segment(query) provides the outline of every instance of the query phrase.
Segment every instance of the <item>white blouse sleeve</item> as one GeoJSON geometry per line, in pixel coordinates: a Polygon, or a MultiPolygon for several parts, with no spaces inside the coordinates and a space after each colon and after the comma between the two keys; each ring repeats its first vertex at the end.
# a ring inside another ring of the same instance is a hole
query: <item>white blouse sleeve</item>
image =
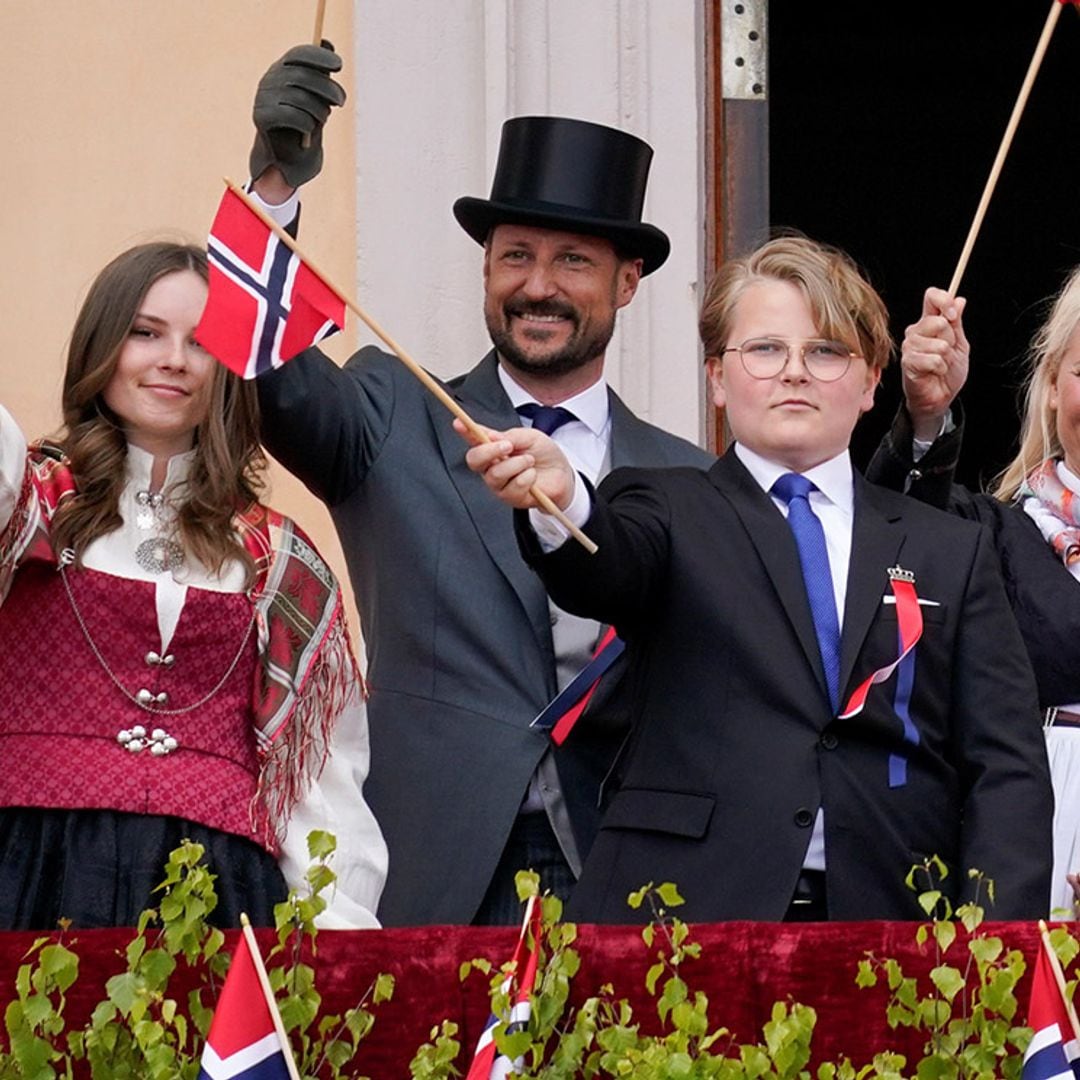
{"type": "Polygon", "coordinates": [[[307,890],[304,876],[310,864],[307,849],[307,834],[314,829],[328,830],[337,838],[337,849],[329,864],[338,879],[328,896],[328,907],[316,921],[321,929],[378,928],[375,914],[387,874],[388,856],[386,845],[374,815],[364,799],[362,786],[368,772],[370,753],[366,708],[358,688],[338,719],[325,768],[293,810],[282,846],[279,863],[288,886],[302,894],[307,890]]]}
{"type": "Polygon", "coordinates": [[[21,492],[26,466],[27,443],[20,428],[5,408],[0,404],[0,531],[4,528],[10,520],[21,492]]]}

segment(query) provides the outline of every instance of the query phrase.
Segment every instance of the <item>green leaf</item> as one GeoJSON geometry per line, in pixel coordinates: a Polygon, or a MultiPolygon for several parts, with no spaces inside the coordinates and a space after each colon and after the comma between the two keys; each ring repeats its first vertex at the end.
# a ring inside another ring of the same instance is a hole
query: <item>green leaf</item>
{"type": "Polygon", "coordinates": [[[950,1001],[956,996],[966,983],[960,971],[949,965],[941,965],[932,969],[930,973],[931,980],[943,996],[950,1001]]]}
{"type": "Polygon", "coordinates": [[[918,895],[918,903],[923,910],[928,916],[932,916],[934,911],[942,897],[941,891],[936,889],[932,889],[923,892],[918,895]]]}
{"type": "Polygon", "coordinates": [[[858,962],[856,980],[856,985],[861,988],[869,988],[877,985],[877,976],[870,960],[864,959],[858,962]]]}
{"type": "Polygon", "coordinates": [[[956,939],[957,933],[956,923],[949,921],[940,920],[933,923],[933,934],[936,943],[943,954],[947,952],[956,939]]]}
{"type": "Polygon", "coordinates": [[[969,940],[968,947],[971,954],[980,964],[989,964],[995,962],[1001,954],[1004,948],[1002,940],[998,937],[977,937],[969,940]]]}
{"type": "Polygon", "coordinates": [[[666,907],[676,907],[682,905],[685,901],[679,893],[677,887],[672,882],[665,882],[656,887],[656,891],[662,902],[666,907]]]}
{"type": "Polygon", "coordinates": [[[325,861],[336,851],[337,845],[336,837],[330,832],[323,830],[313,830],[307,834],[307,847],[310,861],[325,861]]]}
{"type": "Polygon", "coordinates": [[[126,972],[109,978],[106,984],[106,991],[109,999],[123,1015],[129,1015],[138,997],[138,978],[133,972],[126,972]]]}
{"type": "Polygon", "coordinates": [[[377,1005],[392,999],[395,988],[395,977],[391,974],[385,973],[381,973],[376,976],[372,1001],[377,1005]]]}

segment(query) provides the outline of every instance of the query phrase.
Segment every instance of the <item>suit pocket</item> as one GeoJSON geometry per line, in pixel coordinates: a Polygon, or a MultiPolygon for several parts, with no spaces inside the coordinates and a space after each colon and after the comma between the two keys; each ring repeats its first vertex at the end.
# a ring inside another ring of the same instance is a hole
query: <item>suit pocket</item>
{"type": "Polygon", "coordinates": [[[715,797],[711,795],[650,789],[632,788],[619,790],[613,797],[601,824],[601,829],[630,829],[659,832],[699,839],[705,835],[715,808],[715,797]]]}
{"type": "MultiPolygon", "coordinates": [[[[948,605],[942,603],[936,604],[929,604],[921,603],[919,606],[924,624],[939,625],[946,621],[948,613],[948,605]]],[[[880,621],[896,624],[897,620],[896,607],[895,603],[883,602],[881,606],[880,621]]]]}

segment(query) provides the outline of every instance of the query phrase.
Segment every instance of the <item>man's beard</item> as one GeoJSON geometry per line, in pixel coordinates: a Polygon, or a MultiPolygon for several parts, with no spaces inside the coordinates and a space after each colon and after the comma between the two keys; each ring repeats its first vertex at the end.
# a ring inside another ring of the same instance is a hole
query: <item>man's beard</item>
{"type": "Polygon", "coordinates": [[[499,355],[509,366],[529,375],[544,378],[555,378],[579,369],[603,355],[614,331],[615,313],[613,308],[609,319],[600,324],[595,324],[587,334],[582,334],[579,312],[569,304],[551,300],[532,303],[511,300],[494,316],[486,310],[485,315],[488,332],[499,355]],[[523,351],[515,341],[510,327],[513,317],[525,314],[562,316],[571,320],[573,329],[567,343],[559,350],[536,355],[523,351]]]}

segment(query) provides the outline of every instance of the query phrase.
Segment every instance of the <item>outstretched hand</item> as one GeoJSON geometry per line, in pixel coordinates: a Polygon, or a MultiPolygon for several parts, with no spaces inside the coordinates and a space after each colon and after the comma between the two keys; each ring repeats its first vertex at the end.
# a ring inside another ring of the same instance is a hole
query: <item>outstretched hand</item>
{"type": "Polygon", "coordinates": [[[902,381],[906,404],[912,419],[916,438],[931,441],[940,433],[942,422],[952,403],[967,379],[970,347],[964,332],[962,317],[966,302],[963,298],[953,298],[944,290],[932,287],[925,291],[921,318],[906,329],[901,352],[902,381]]]}
{"type": "Polygon", "coordinates": [[[501,432],[483,428],[491,442],[478,442],[460,419],[454,419],[454,427],[458,434],[473,444],[465,459],[469,468],[482,477],[487,487],[506,504],[517,509],[540,508],[530,489],[534,486],[553,501],[559,509],[566,509],[575,491],[576,474],[563,452],[550,437],[535,429],[515,428],[501,432]]]}
{"type": "Polygon", "coordinates": [[[342,62],[330,43],[324,41],[322,45],[305,44],[291,48],[269,68],[260,81],[255,96],[253,115],[256,132],[249,163],[251,177],[256,179],[269,167],[276,166],[292,188],[298,187],[318,174],[323,164],[322,130],[332,108],[342,105],[346,98],[345,90],[330,76],[341,70],[342,62]]]}

